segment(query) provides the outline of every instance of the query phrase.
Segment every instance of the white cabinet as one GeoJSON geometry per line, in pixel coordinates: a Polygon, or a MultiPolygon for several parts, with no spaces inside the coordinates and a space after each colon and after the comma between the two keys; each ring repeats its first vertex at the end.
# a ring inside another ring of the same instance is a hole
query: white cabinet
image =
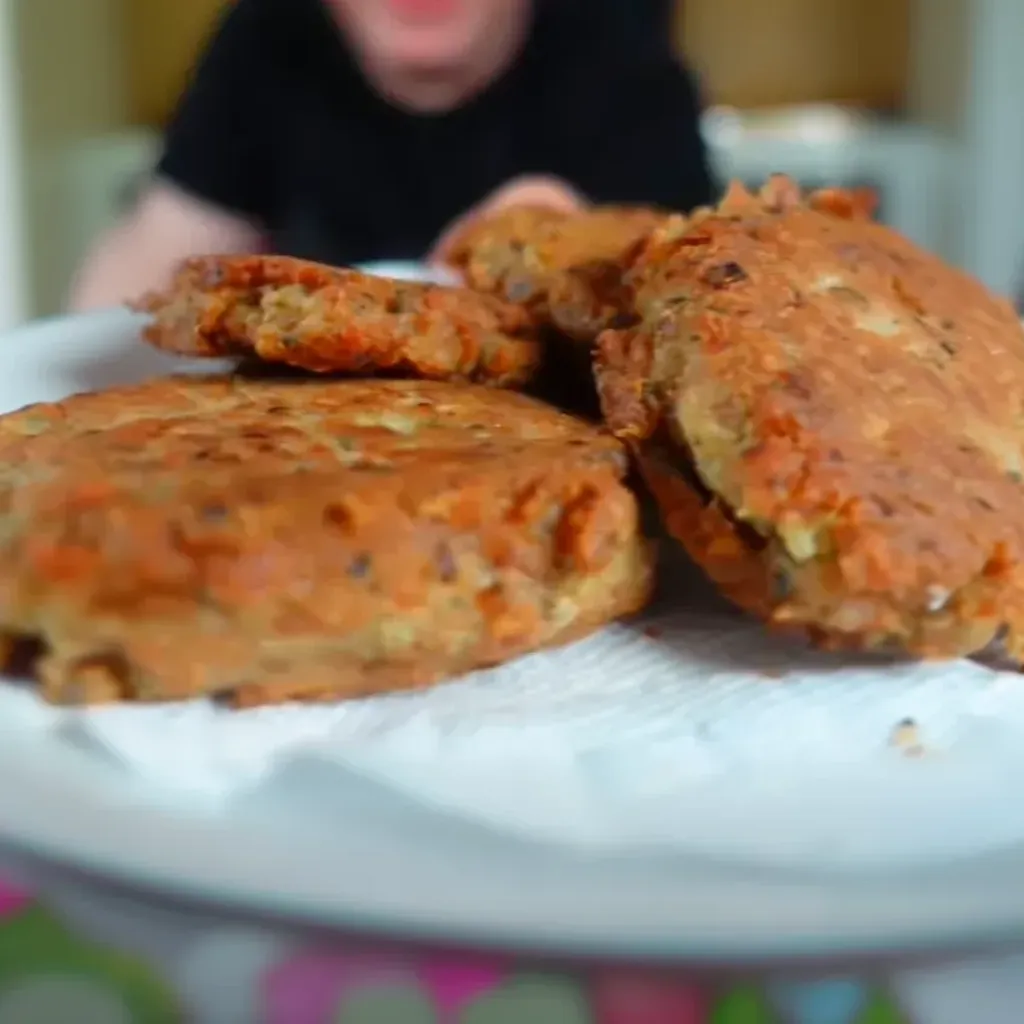
{"type": "Polygon", "coordinates": [[[879,218],[919,243],[955,261],[959,255],[948,218],[947,197],[955,181],[957,150],[955,141],[936,130],[910,123],[868,118],[847,118],[811,107],[802,114],[790,113],[781,125],[768,132],[746,127],[757,119],[722,116],[709,116],[705,133],[719,175],[755,186],[774,172],[785,172],[807,187],[840,186],[869,186],[877,192],[880,202],[879,218]]]}

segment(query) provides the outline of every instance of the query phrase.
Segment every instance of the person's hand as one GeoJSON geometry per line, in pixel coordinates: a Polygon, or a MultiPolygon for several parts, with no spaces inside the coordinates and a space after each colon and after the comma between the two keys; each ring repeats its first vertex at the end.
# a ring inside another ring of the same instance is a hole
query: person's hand
{"type": "Polygon", "coordinates": [[[521,206],[543,207],[559,211],[572,212],[586,208],[587,200],[569,185],[557,178],[545,176],[523,176],[507,182],[446,227],[428,255],[428,262],[437,265],[444,265],[454,242],[474,223],[484,217],[492,215],[510,207],[521,206]]]}

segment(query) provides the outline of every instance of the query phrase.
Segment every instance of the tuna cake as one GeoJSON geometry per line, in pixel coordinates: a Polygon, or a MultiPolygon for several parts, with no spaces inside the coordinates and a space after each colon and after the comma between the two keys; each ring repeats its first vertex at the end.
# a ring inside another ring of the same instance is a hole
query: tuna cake
{"type": "Polygon", "coordinates": [[[536,316],[574,339],[592,342],[603,328],[611,326],[628,303],[622,287],[623,262],[628,254],[666,215],[653,209],[607,206],[573,214],[534,207],[512,207],[471,225],[450,247],[447,259],[471,287],[528,307],[536,316]]]}
{"type": "Polygon", "coordinates": [[[253,256],[209,256],[190,259],[179,268],[168,290],[143,297],[134,307],[153,316],[143,336],[157,348],[190,356],[208,357],[245,356],[315,372],[336,372],[478,382],[501,386],[516,386],[531,378],[541,353],[530,316],[522,309],[467,289],[398,281],[283,257],[253,256]]]}
{"type": "Polygon", "coordinates": [[[333,700],[421,686],[583,635],[644,605],[651,575],[647,546],[638,532],[636,498],[622,483],[626,460],[619,441],[519,394],[440,382],[361,380],[244,381],[232,376],[170,378],[27,408],[0,418],[3,526],[0,536],[0,627],[9,642],[35,637],[43,650],[36,669],[45,698],[62,704],[175,700],[210,694],[240,707],[292,700],[333,700]]]}
{"type": "Polygon", "coordinates": [[[472,288],[520,305],[546,329],[543,365],[526,389],[536,397],[593,421],[601,418],[600,406],[593,381],[592,344],[602,329],[617,324],[631,301],[623,286],[624,263],[631,251],[666,215],[649,209],[607,206],[572,214],[539,207],[512,207],[473,223],[450,245],[446,258],[472,288]]]}
{"type": "Polygon", "coordinates": [[[603,407],[612,431],[630,443],[672,533],[728,597],[771,623],[802,630],[822,645],[856,649],[891,647],[924,656],[947,657],[977,652],[998,636],[1018,664],[1024,657],[1024,337],[1014,309],[971,278],[870,219],[864,197],[831,190],[803,197],[789,180],[776,177],[756,197],[734,185],[717,210],[667,224],[652,236],[629,270],[638,323],[627,329],[606,332],[600,339],[597,372],[603,407]]]}

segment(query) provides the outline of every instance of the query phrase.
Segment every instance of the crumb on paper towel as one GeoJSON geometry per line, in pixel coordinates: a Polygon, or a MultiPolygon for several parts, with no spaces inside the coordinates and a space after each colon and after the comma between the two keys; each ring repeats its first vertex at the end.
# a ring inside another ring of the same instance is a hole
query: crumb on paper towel
{"type": "Polygon", "coordinates": [[[914,719],[907,717],[897,723],[890,735],[890,745],[907,757],[917,758],[925,755],[926,751],[919,726],[914,719]]]}

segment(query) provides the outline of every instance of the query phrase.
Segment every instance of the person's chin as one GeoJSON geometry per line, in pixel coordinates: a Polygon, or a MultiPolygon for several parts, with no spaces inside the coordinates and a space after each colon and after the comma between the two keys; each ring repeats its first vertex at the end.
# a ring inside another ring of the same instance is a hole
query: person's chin
{"type": "Polygon", "coordinates": [[[450,32],[423,30],[406,30],[387,47],[387,63],[407,77],[438,78],[451,74],[452,70],[464,65],[471,56],[473,49],[472,44],[460,38],[453,38],[450,32]]]}
{"type": "Polygon", "coordinates": [[[390,66],[387,73],[378,77],[378,86],[387,97],[402,107],[425,113],[443,112],[459,105],[472,90],[469,83],[458,72],[456,64],[439,60],[410,60],[390,66]]]}
{"type": "Polygon", "coordinates": [[[436,84],[430,88],[419,83],[410,85],[389,82],[380,89],[381,94],[394,106],[416,114],[431,115],[443,114],[460,106],[468,96],[466,90],[436,84]]]}

